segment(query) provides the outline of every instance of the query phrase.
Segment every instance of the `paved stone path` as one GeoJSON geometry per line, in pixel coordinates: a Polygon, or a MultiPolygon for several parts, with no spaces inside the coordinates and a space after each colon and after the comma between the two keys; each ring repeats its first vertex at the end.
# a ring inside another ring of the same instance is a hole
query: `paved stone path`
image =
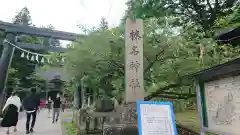
{"type": "MultiPolygon", "coordinates": [[[[49,116],[47,110],[41,110],[41,111],[37,116],[37,118],[34,130],[36,132],[30,134],[34,135],[62,135],[61,122],[61,120],[54,124],[52,124],[52,120],[49,116]]],[[[13,132],[13,128],[10,129],[10,135],[26,135],[26,133],[25,128],[26,116],[22,116],[19,120],[17,127],[18,131],[17,132],[13,132]]],[[[6,128],[4,128],[0,127],[0,135],[6,135],[6,128]]],[[[52,114],[51,112],[50,114],[52,114]]]]}

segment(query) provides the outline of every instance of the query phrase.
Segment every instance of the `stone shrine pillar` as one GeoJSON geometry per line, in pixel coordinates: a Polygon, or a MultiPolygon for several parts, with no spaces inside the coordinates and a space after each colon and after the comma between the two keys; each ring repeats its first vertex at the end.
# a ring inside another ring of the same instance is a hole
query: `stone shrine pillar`
{"type": "Polygon", "coordinates": [[[143,101],[144,99],[143,72],[143,22],[141,19],[133,20],[129,20],[129,18],[126,22],[125,37],[125,101],[121,115],[121,119],[120,123],[116,124],[106,124],[103,133],[103,135],[138,135],[137,118],[137,112],[136,101],[143,101]]]}
{"type": "Polygon", "coordinates": [[[125,95],[125,105],[123,111],[123,117],[122,122],[125,123],[137,124],[136,105],[136,101],[142,101],[144,100],[144,96],[143,75],[143,21],[139,19],[135,20],[127,20],[126,24],[125,35],[125,90],[126,88],[125,95]]]}
{"type": "MultiPolygon", "coordinates": [[[[5,94],[6,85],[8,76],[8,70],[11,65],[11,62],[14,54],[15,48],[11,45],[9,43],[3,42],[3,46],[4,46],[0,60],[0,102],[3,103],[6,92],[5,94]]],[[[15,34],[13,33],[6,33],[6,39],[10,42],[14,44],[15,42],[15,34]]]]}

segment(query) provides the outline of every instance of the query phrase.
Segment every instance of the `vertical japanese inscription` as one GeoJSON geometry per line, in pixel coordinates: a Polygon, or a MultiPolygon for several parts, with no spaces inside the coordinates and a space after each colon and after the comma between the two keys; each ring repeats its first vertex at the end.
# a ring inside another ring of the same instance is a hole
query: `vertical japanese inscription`
{"type": "Polygon", "coordinates": [[[131,90],[134,94],[135,96],[137,94],[137,90],[142,87],[140,85],[140,84],[138,79],[132,79],[129,83],[129,88],[130,86],[131,90]]]}
{"type": "Polygon", "coordinates": [[[132,41],[136,40],[140,40],[142,37],[141,38],[140,33],[138,29],[134,29],[136,30],[132,30],[129,35],[129,37],[132,41]]]}
{"type": "Polygon", "coordinates": [[[144,100],[143,78],[143,22],[141,19],[133,20],[129,20],[129,18],[126,22],[125,37],[125,51],[126,49],[125,56],[125,76],[126,96],[126,101],[129,102],[134,102],[142,100],[144,100]]]}
{"type": "Polygon", "coordinates": [[[138,61],[134,61],[136,62],[132,61],[128,63],[130,64],[128,65],[130,70],[134,70],[137,74],[139,68],[141,65],[138,61]]]}

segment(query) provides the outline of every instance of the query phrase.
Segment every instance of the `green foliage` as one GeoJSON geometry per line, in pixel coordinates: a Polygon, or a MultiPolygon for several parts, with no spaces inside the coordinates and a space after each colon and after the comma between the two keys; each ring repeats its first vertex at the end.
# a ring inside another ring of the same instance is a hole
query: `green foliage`
{"type": "Polygon", "coordinates": [[[194,23],[195,25],[199,25],[204,31],[206,35],[207,36],[211,36],[212,32],[212,28],[217,18],[231,14],[233,12],[233,8],[238,6],[236,5],[238,1],[239,0],[183,0],[166,0],[162,1],[156,0],[150,0],[146,1],[142,0],[129,0],[127,4],[128,4],[128,7],[125,18],[130,17],[130,18],[134,18],[134,17],[146,19],[151,18],[163,18],[167,17],[173,20],[172,25],[184,27],[190,25],[188,24],[194,23]]]}
{"type": "MultiPolygon", "coordinates": [[[[144,19],[144,71],[144,85],[147,96],[153,92],[158,91],[160,96],[153,99],[163,101],[170,100],[174,103],[175,111],[184,111],[184,106],[187,104],[190,108],[194,109],[195,99],[189,96],[188,101],[178,100],[185,95],[194,95],[195,91],[193,85],[192,79],[187,80],[183,80],[183,76],[188,75],[197,71],[217,65],[233,59],[239,57],[240,47],[235,47],[223,45],[217,45],[214,40],[213,33],[220,29],[239,26],[239,8],[235,5],[237,0],[224,0],[218,1],[200,0],[167,0],[163,1],[151,0],[146,1],[140,0],[129,0],[128,4],[128,8],[122,24],[116,28],[100,30],[101,27],[88,30],[84,29],[87,34],[85,38],[77,41],[71,44],[72,49],[66,54],[67,60],[66,66],[75,78],[74,82],[80,84],[80,79],[84,76],[88,76],[84,80],[84,84],[93,89],[98,95],[102,94],[106,96],[114,96],[118,99],[122,99],[124,88],[124,64],[125,66],[124,57],[125,48],[124,37],[124,25],[126,18],[140,18],[144,19]],[[174,87],[170,86],[175,83],[174,87]]],[[[177,116],[177,120],[182,121],[181,116],[177,116]]]]}
{"type": "MultiPolygon", "coordinates": [[[[102,31],[92,31],[83,41],[74,43],[74,48],[69,52],[67,56],[68,60],[67,67],[72,74],[81,78],[85,73],[89,76],[86,82],[88,86],[92,86],[97,92],[99,88],[104,90],[105,94],[111,96],[124,90],[124,41],[122,37],[123,33],[121,32],[121,28],[110,29],[112,30],[102,31]]],[[[181,75],[178,70],[179,64],[183,62],[187,65],[193,61],[197,61],[198,55],[193,58],[188,58],[187,54],[191,53],[184,46],[175,46],[176,43],[184,44],[180,37],[174,37],[175,40],[168,40],[168,39],[172,33],[171,31],[163,26],[159,26],[154,20],[150,20],[145,22],[145,31],[146,35],[144,37],[144,58],[145,75],[146,89],[152,86],[152,83],[157,83],[161,82],[166,84],[166,81],[172,82],[178,80],[181,75]],[[181,60],[178,55],[186,59],[185,60],[181,60]],[[162,74],[158,74],[159,70],[160,68],[162,74]],[[186,51],[180,53],[179,50],[186,51]],[[171,75],[167,74],[171,72],[171,75]],[[174,69],[173,67],[177,67],[174,69]],[[176,56],[172,55],[175,54],[176,56]]],[[[191,65],[180,70],[182,70],[191,72],[191,65]]]]}
{"type": "Polygon", "coordinates": [[[237,6],[235,10],[233,10],[233,13],[223,17],[219,17],[217,21],[215,23],[215,29],[222,29],[231,28],[229,29],[240,27],[240,8],[238,7],[237,6]]]}
{"type": "Polygon", "coordinates": [[[64,123],[64,126],[67,131],[67,135],[76,135],[77,133],[76,125],[73,123],[64,123]]]}
{"type": "MultiPolygon", "coordinates": [[[[217,45],[213,39],[208,33],[210,27],[215,28],[210,31],[211,32],[215,31],[217,17],[212,20],[211,16],[199,17],[199,10],[205,11],[202,13],[209,12],[209,4],[199,3],[196,1],[192,1],[189,3],[186,1],[177,1],[181,2],[177,7],[182,14],[179,20],[174,11],[169,8],[163,7],[172,2],[172,5],[177,5],[176,1],[157,1],[151,0],[144,3],[140,0],[138,1],[130,0],[128,3],[129,6],[125,17],[140,17],[144,18],[144,53],[144,84],[146,95],[158,90],[161,94],[168,93],[172,93],[169,98],[177,98],[173,95],[189,94],[190,95],[194,93],[191,80],[188,80],[183,84],[182,76],[219,64],[238,57],[239,52],[239,48],[233,48],[230,46],[217,45]],[[192,8],[193,13],[191,16],[183,10],[184,6],[188,6],[188,8],[192,8]],[[182,84],[175,88],[170,87],[165,89],[160,89],[173,83],[182,84]],[[176,21],[183,21],[181,17],[188,18],[189,23],[183,22],[176,24],[176,21]],[[204,53],[202,57],[200,57],[200,48],[203,48],[204,53]],[[200,19],[201,23],[194,20],[194,16],[200,19]],[[198,7],[202,7],[202,9],[198,9],[198,7]],[[208,24],[206,28],[204,24],[208,24]],[[161,11],[166,11],[165,13],[161,11]]],[[[76,42],[71,45],[72,49],[67,53],[67,69],[77,78],[76,82],[80,83],[80,78],[87,74],[88,78],[85,80],[85,84],[93,89],[95,93],[103,93],[108,96],[114,96],[122,98],[122,93],[124,90],[124,37],[124,24],[118,27],[101,31],[98,28],[86,30],[88,35],[83,39],[76,42]]],[[[235,10],[230,12],[235,1],[231,1],[228,5],[222,1],[220,8],[218,13],[212,13],[212,15],[220,16],[224,17],[227,12],[232,13],[230,16],[235,16],[235,10]]]]}
{"type": "Polygon", "coordinates": [[[34,73],[32,74],[27,78],[31,80],[32,80],[32,86],[34,87],[35,86],[41,89],[42,90],[46,90],[46,86],[45,88],[46,83],[44,78],[39,74],[38,73],[34,73]]]}
{"type": "MultiPolygon", "coordinates": [[[[11,67],[17,70],[16,75],[18,79],[19,77],[20,82],[20,86],[23,87],[27,88],[31,87],[33,82],[30,77],[34,72],[35,70],[35,64],[37,63],[28,60],[24,58],[21,58],[21,54],[22,52],[20,50],[16,49],[14,55],[12,62],[11,67]]],[[[13,23],[22,25],[26,25],[27,26],[32,25],[32,21],[31,18],[30,13],[27,7],[24,7],[13,19],[13,23]]],[[[28,36],[21,36],[21,40],[28,43],[34,43],[38,42],[38,39],[34,37],[28,36]]]]}
{"type": "Polygon", "coordinates": [[[16,13],[18,14],[13,18],[13,23],[16,24],[26,25],[27,26],[32,25],[32,20],[30,14],[30,13],[27,7],[23,7],[25,8],[22,8],[20,12],[16,13]]]}
{"type": "Polygon", "coordinates": [[[100,24],[99,29],[103,31],[108,29],[108,23],[105,18],[102,18],[100,24]]]}
{"type": "Polygon", "coordinates": [[[74,43],[74,49],[71,49],[67,55],[67,66],[68,70],[72,72],[72,74],[78,78],[82,78],[86,73],[89,77],[83,81],[93,88],[94,89],[97,89],[97,87],[111,89],[112,86],[105,82],[109,81],[109,78],[111,78],[122,72],[123,69],[118,67],[119,63],[123,63],[123,55],[120,50],[118,54],[117,51],[123,47],[121,47],[123,44],[123,40],[120,39],[112,34],[112,31],[94,31],[88,35],[91,35],[87,37],[82,41],[81,41],[74,43]],[[118,61],[114,60],[118,59],[118,61]],[[120,42],[121,44],[118,43],[120,42]]]}
{"type": "Polygon", "coordinates": [[[70,81],[66,83],[65,88],[63,92],[64,93],[64,97],[65,97],[67,101],[73,101],[74,91],[76,90],[76,86],[72,84],[72,81],[70,81]]]}
{"type": "MultiPolygon", "coordinates": [[[[47,45],[50,44],[52,46],[58,46],[59,48],[60,44],[60,41],[57,39],[53,39],[46,37],[45,38],[41,38],[42,42],[41,44],[47,45]]],[[[50,24],[46,26],[42,26],[41,28],[45,28],[50,30],[54,30],[55,29],[54,26],[53,26],[50,24]]]]}
{"type": "Polygon", "coordinates": [[[12,68],[11,67],[8,71],[8,86],[12,86],[15,87],[20,84],[20,80],[19,79],[16,75],[18,71],[16,69],[12,68]]]}
{"type": "MultiPolygon", "coordinates": [[[[21,58],[21,53],[23,52],[17,49],[16,48],[12,62],[11,67],[17,71],[13,73],[14,75],[9,76],[8,85],[13,85],[11,84],[15,81],[11,81],[17,79],[20,85],[20,87],[27,88],[29,88],[33,86],[34,85],[36,86],[41,85],[41,88],[43,84],[36,83],[39,81],[41,83],[43,83],[43,79],[35,75],[35,67],[36,65],[40,66],[44,66],[41,64],[39,64],[36,62],[31,61],[24,58],[21,58]],[[13,76],[14,78],[11,77],[13,76]]],[[[13,23],[16,24],[29,26],[33,26],[33,25],[30,13],[27,7],[24,7],[13,19],[13,23]]],[[[47,39],[38,37],[34,36],[22,35],[18,35],[18,39],[20,43],[21,42],[36,44],[44,44],[46,40],[48,41],[48,37],[47,39]]],[[[50,45],[59,46],[59,40],[52,40],[50,45]]],[[[49,25],[44,28],[48,29],[53,29],[55,28],[51,25],[49,25]]],[[[46,51],[42,51],[40,52],[36,52],[39,53],[47,53],[46,51]]],[[[31,52],[35,52],[34,50],[30,50],[31,52]]]]}
{"type": "MultiPolygon", "coordinates": [[[[233,59],[239,57],[240,47],[233,47],[229,45],[216,45],[213,34],[224,29],[232,29],[240,26],[239,13],[239,2],[236,0],[166,0],[162,1],[152,0],[129,0],[126,14],[122,21],[122,26],[125,22],[126,18],[141,18],[145,20],[145,34],[149,35],[144,40],[144,55],[145,57],[149,55],[151,51],[146,53],[149,48],[148,44],[158,45],[155,49],[164,49],[164,52],[161,56],[162,60],[155,62],[147,74],[144,74],[145,82],[149,85],[144,85],[148,95],[155,91],[158,91],[160,97],[155,97],[154,100],[169,100],[173,102],[175,107],[175,111],[179,112],[183,108],[180,106],[188,104],[185,101],[181,101],[174,95],[183,94],[195,94],[194,86],[188,84],[194,84],[188,80],[181,80],[182,76],[207,68],[211,67],[216,65],[233,59]],[[200,46],[205,51],[201,59],[200,56],[200,46]],[[159,31],[171,32],[166,37],[166,33],[159,33],[159,31]],[[176,84],[173,88],[171,84],[176,84]],[[163,46],[168,43],[167,47],[163,46]]],[[[176,116],[176,120],[185,126],[190,127],[199,132],[199,126],[195,116],[193,117],[187,113],[183,113],[176,116]],[[192,117],[191,119],[185,118],[188,116],[192,117]]],[[[187,100],[192,102],[187,106],[195,106],[195,99],[191,98],[187,100]]],[[[196,112],[191,113],[196,115],[196,112]]],[[[154,58],[147,58],[151,60],[154,58]]]]}

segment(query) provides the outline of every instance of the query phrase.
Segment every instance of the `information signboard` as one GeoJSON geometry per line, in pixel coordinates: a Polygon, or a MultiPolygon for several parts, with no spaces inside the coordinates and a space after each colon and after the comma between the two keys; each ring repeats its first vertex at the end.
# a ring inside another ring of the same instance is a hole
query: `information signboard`
{"type": "Polygon", "coordinates": [[[177,131],[174,117],[173,106],[171,102],[165,102],[139,101],[138,103],[137,101],[138,120],[138,129],[139,135],[177,135],[177,131]]]}

